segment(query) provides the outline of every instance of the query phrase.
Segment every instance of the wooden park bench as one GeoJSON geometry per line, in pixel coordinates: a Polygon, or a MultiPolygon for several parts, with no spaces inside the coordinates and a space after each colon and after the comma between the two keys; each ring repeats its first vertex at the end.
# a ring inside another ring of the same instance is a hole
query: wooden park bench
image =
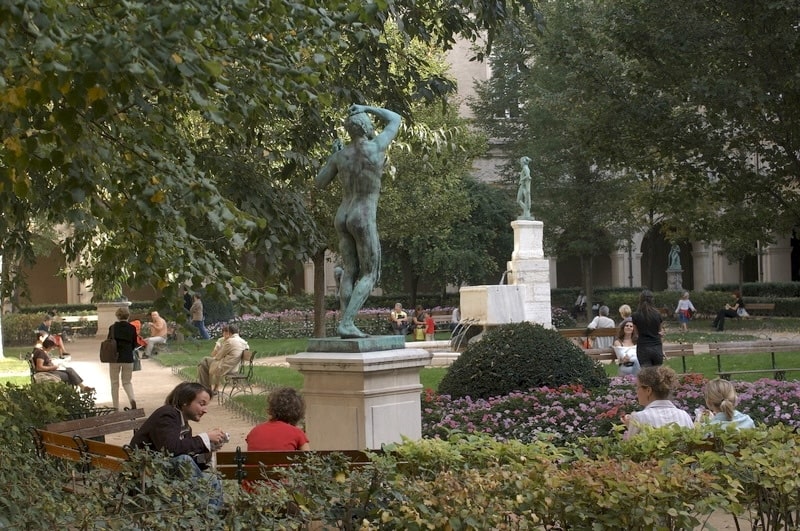
{"type": "Polygon", "coordinates": [[[744,305],[749,315],[747,317],[771,316],[775,309],[775,303],[748,303],[744,305]]]}
{"type": "Polygon", "coordinates": [[[85,335],[83,336],[95,335],[97,330],[98,316],[96,315],[69,315],[59,317],[61,322],[63,331],[65,334],[65,339],[77,335],[85,335]]]}
{"type": "Polygon", "coordinates": [[[617,337],[618,333],[618,327],[613,328],[599,328],[591,330],[584,328],[558,329],[559,334],[566,338],[576,341],[581,347],[587,339],[601,337],[617,337]]]}
{"type": "Polygon", "coordinates": [[[122,447],[99,441],[84,438],[79,435],[70,435],[42,429],[31,428],[37,455],[43,458],[55,458],[75,463],[70,483],[62,488],[73,493],[81,490],[86,474],[93,470],[104,470],[116,474],[122,470],[126,462],[130,460],[130,447],[122,447]]]}
{"type": "Polygon", "coordinates": [[[800,342],[789,340],[762,340],[764,341],[730,342],[713,343],[708,345],[708,353],[717,357],[717,375],[721,378],[728,380],[737,375],[752,374],[771,374],[775,380],[785,380],[786,372],[800,372],[800,367],[778,367],[775,358],[775,352],[800,352],[800,342]],[[766,354],[770,353],[770,367],[758,369],[738,370],[723,369],[722,364],[723,357],[731,355],[766,354]]]}
{"type": "MultiPolygon", "coordinates": [[[[693,344],[687,344],[682,343],[678,344],[663,344],[663,350],[667,359],[680,357],[682,361],[682,373],[687,374],[685,357],[695,355],[693,344]]],[[[595,349],[585,349],[584,352],[592,359],[603,362],[616,362],[617,357],[612,347],[607,348],[595,349]]]]}
{"type": "Polygon", "coordinates": [[[379,450],[371,451],[342,450],[292,451],[243,451],[240,446],[234,451],[221,451],[215,452],[212,467],[223,479],[234,480],[238,482],[262,480],[270,476],[270,472],[292,466],[301,465],[309,459],[320,456],[325,457],[336,454],[340,455],[347,460],[349,468],[358,468],[372,464],[369,453],[378,454],[383,452],[379,450]]]}
{"type": "Polygon", "coordinates": [[[70,437],[78,436],[84,439],[95,438],[102,438],[106,435],[128,431],[137,430],[145,422],[145,414],[144,409],[138,409],[112,412],[105,414],[47,424],[44,428],[45,431],[57,433],[70,437]]]}

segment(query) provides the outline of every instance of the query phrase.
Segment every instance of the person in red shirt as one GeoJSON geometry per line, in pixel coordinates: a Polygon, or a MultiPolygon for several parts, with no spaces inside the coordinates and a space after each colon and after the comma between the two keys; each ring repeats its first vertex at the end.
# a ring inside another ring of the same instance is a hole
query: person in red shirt
{"type": "Polygon", "coordinates": [[[309,451],[310,447],[306,433],[296,425],[305,417],[305,403],[302,397],[295,389],[286,387],[277,389],[271,392],[268,399],[267,410],[269,420],[254,427],[246,437],[247,451],[309,451]]]}
{"type": "Polygon", "coordinates": [[[433,341],[435,333],[435,322],[431,312],[427,312],[424,322],[425,322],[425,333],[426,341],[433,341]]]}

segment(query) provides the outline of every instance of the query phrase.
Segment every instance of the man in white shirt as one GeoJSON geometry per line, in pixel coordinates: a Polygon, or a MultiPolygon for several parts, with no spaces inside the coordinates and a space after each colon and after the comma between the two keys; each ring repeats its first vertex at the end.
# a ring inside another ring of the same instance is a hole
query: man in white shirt
{"type": "MultiPolygon", "coordinates": [[[[609,307],[604,305],[599,308],[599,315],[592,320],[587,327],[588,331],[606,328],[616,328],[616,324],[612,319],[608,317],[609,311],[609,307]]],[[[598,337],[594,338],[593,348],[609,348],[613,343],[615,337],[609,336],[607,337],[598,337]]]]}

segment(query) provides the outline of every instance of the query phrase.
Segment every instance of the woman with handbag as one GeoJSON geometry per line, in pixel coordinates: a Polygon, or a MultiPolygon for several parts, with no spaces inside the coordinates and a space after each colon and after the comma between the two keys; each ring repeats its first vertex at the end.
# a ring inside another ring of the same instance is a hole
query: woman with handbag
{"type": "Polygon", "coordinates": [[[137,409],[132,381],[132,376],[134,361],[134,351],[137,341],[137,332],[135,327],[128,322],[130,315],[128,307],[119,307],[116,312],[117,321],[109,327],[108,338],[116,340],[117,352],[117,361],[109,363],[109,372],[112,401],[114,409],[119,409],[119,387],[121,374],[122,386],[130,403],[131,409],[137,409]]]}
{"type": "Polygon", "coordinates": [[[696,310],[689,298],[689,291],[684,291],[681,298],[678,302],[675,312],[681,325],[682,332],[688,332],[688,324],[696,310]]]}

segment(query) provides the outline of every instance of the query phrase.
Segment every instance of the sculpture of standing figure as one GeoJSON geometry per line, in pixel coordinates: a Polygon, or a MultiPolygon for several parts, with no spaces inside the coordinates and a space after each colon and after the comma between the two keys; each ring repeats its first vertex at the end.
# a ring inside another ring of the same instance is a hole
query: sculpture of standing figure
{"type": "Polygon", "coordinates": [[[517,202],[522,209],[522,213],[518,219],[533,219],[530,212],[531,202],[530,188],[531,180],[530,170],[528,166],[531,161],[530,157],[524,156],[519,159],[519,162],[521,167],[519,179],[519,185],[517,197],[517,202]]]}
{"type": "Polygon", "coordinates": [[[381,253],[376,220],[376,214],[386,150],[399,131],[401,117],[392,111],[382,108],[359,105],[352,105],[344,125],[351,138],[351,143],[343,147],[340,140],[334,141],[333,152],[314,180],[318,188],[324,188],[338,175],[342,188],[342,201],[335,216],[334,225],[339,237],[339,251],[343,268],[339,290],[340,307],[342,314],[337,330],[341,338],[360,338],[369,336],[355,327],[354,320],[380,276],[381,253]],[[373,123],[367,113],[373,114],[387,123],[382,132],[376,135],[373,123]]]}
{"type": "Polygon", "coordinates": [[[668,269],[673,270],[683,270],[680,261],[680,247],[676,244],[672,244],[669,255],[669,262],[668,269]]]}

